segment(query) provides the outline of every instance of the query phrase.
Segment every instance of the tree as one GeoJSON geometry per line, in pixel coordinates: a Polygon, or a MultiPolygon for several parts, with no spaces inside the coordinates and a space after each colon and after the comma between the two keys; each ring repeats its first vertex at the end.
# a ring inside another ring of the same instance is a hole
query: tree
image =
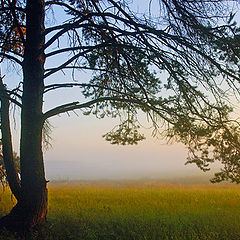
{"type": "MultiPolygon", "coordinates": [[[[4,189],[4,185],[8,183],[6,177],[7,177],[6,170],[4,163],[2,152],[1,150],[0,157],[0,181],[2,184],[4,189]]],[[[20,173],[20,159],[16,152],[14,152],[13,155],[13,159],[14,165],[19,175],[20,173]]],[[[0,144],[1,146],[1,142],[0,144]]]]}
{"type": "Polygon", "coordinates": [[[125,1],[103,0],[55,0],[51,1],[37,0],[1,0],[0,56],[6,61],[11,61],[22,70],[22,79],[15,89],[8,89],[1,80],[0,86],[3,156],[8,182],[18,202],[9,214],[1,219],[0,226],[12,229],[29,229],[37,226],[45,221],[47,212],[47,182],[45,177],[42,147],[43,126],[47,119],[66,112],[80,110],[86,115],[93,114],[101,118],[105,116],[116,117],[121,116],[122,121],[116,130],[105,135],[106,140],[114,144],[134,144],[145,138],[138,130],[137,114],[139,110],[146,114],[155,130],[164,125],[169,137],[173,136],[187,144],[193,145],[189,139],[198,142],[198,138],[207,137],[203,133],[209,126],[215,130],[221,129],[229,123],[229,114],[232,110],[223,102],[224,92],[216,81],[216,77],[224,77],[226,82],[239,81],[239,77],[227,67],[224,61],[220,61],[216,48],[221,30],[226,29],[228,24],[220,24],[228,13],[228,7],[224,1],[205,1],[161,0],[159,17],[139,16],[130,9],[125,1]],[[19,178],[13,163],[13,154],[10,127],[9,107],[10,102],[21,109],[21,130],[20,159],[21,177],[19,178]],[[47,111],[43,111],[43,96],[53,90],[77,87],[85,100],[72,102],[61,105],[47,111]],[[57,81],[51,84],[48,83],[49,77],[61,71],[72,71],[73,78],[66,82],[57,81]],[[65,13],[64,20],[46,24],[45,16],[56,12],[60,7],[65,13]],[[88,81],[74,81],[78,70],[84,70],[93,72],[93,77],[88,81]],[[57,66],[48,67],[47,60],[54,57],[58,57],[57,66]]]}
{"type": "MultiPolygon", "coordinates": [[[[203,171],[209,171],[210,169],[209,165],[217,161],[221,163],[222,167],[219,172],[215,173],[215,177],[210,181],[214,183],[229,180],[234,183],[240,183],[240,155],[239,148],[240,144],[239,125],[239,119],[238,116],[233,119],[223,124],[221,118],[218,126],[208,125],[203,126],[194,124],[189,124],[187,127],[181,128],[174,126],[168,136],[178,138],[174,140],[180,141],[187,145],[189,150],[188,160],[185,164],[194,163],[203,171]]],[[[238,11],[238,7],[235,11],[231,12],[226,20],[226,25],[222,25],[220,28],[216,28],[213,35],[211,37],[209,43],[213,46],[213,50],[215,53],[215,59],[220,63],[225,63],[225,67],[227,71],[231,72],[231,78],[223,78],[219,83],[224,82],[224,84],[220,85],[222,89],[218,89],[218,86],[214,83],[209,85],[212,91],[227,91],[231,90],[231,93],[238,99],[239,95],[239,74],[240,68],[239,61],[240,57],[239,46],[240,29],[234,18],[238,11]]],[[[234,102],[238,102],[238,100],[231,98],[234,102]]]]}

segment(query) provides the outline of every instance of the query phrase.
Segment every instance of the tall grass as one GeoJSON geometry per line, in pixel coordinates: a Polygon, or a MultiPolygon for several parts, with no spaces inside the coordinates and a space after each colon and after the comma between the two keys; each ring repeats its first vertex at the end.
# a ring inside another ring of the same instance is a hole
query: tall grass
{"type": "MultiPolygon", "coordinates": [[[[48,222],[40,231],[29,234],[24,238],[35,239],[48,239],[105,240],[199,240],[240,240],[240,188],[226,185],[164,185],[163,184],[148,184],[98,185],[91,184],[71,185],[50,185],[49,190],[49,207],[48,222]]],[[[12,204],[9,193],[1,195],[0,210],[2,215],[8,212],[12,204]]],[[[12,235],[5,234],[2,239],[15,239],[12,235]]]]}

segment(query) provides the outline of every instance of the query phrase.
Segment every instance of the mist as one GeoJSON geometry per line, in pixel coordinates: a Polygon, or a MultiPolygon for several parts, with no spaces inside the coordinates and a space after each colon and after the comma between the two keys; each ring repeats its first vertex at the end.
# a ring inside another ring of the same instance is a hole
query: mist
{"type": "Polygon", "coordinates": [[[49,180],[85,180],[108,179],[135,179],[148,178],[167,179],[192,176],[205,176],[206,174],[201,172],[195,165],[185,165],[187,158],[187,149],[181,144],[175,143],[167,144],[166,140],[161,139],[151,136],[151,129],[142,129],[146,136],[146,140],[142,141],[137,145],[126,146],[112,145],[103,139],[102,135],[111,129],[117,123],[110,119],[104,119],[100,120],[88,116],[72,117],[62,116],[64,117],[55,118],[50,122],[54,126],[52,130],[52,148],[45,152],[45,159],[46,175],[49,180]]]}

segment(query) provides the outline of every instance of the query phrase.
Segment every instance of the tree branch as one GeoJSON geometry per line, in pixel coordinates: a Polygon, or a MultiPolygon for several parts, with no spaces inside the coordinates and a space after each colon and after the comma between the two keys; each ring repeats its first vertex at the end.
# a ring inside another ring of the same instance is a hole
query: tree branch
{"type": "Polygon", "coordinates": [[[23,66],[23,63],[17,58],[13,56],[3,52],[0,52],[0,56],[6,57],[6,58],[14,61],[20,65],[23,66]]]}
{"type": "Polygon", "coordinates": [[[81,15],[83,15],[83,13],[82,13],[69,5],[63,2],[48,1],[46,3],[45,1],[45,6],[51,5],[55,5],[62,6],[68,9],[69,10],[81,15]]]}
{"type": "Polygon", "coordinates": [[[18,31],[20,35],[20,37],[22,41],[23,44],[25,44],[25,41],[24,34],[21,28],[18,20],[16,14],[15,10],[16,8],[16,2],[14,1],[10,2],[9,0],[10,10],[13,16],[14,22],[17,27],[18,31]]]}
{"type": "Polygon", "coordinates": [[[100,97],[100,98],[89,101],[85,103],[80,104],[80,102],[74,102],[67,104],[62,105],[52,109],[43,114],[43,119],[45,120],[51,117],[55,116],[59,114],[64,113],[78,109],[87,108],[88,108],[97,103],[105,102],[107,101],[111,101],[125,103],[133,103],[143,107],[143,108],[151,110],[156,113],[162,118],[166,120],[168,122],[173,124],[173,122],[164,115],[156,108],[153,106],[146,103],[141,100],[135,99],[129,99],[117,97],[100,97]]]}
{"type": "MultiPolygon", "coordinates": [[[[10,11],[11,10],[10,7],[1,7],[0,10],[0,12],[10,11]]],[[[25,13],[26,11],[24,8],[15,6],[15,9],[18,11],[20,11],[25,13]]]]}
{"type": "Polygon", "coordinates": [[[60,88],[64,88],[79,87],[89,87],[96,88],[104,90],[106,90],[117,93],[123,96],[128,96],[127,94],[117,90],[118,89],[114,89],[106,86],[102,86],[95,84],[78,83],[66,83],[62,84],[54,84],[45,86],[45,89],[44,93],[48,93],[46,92],[60,88]]]}
{"type": "MultiPolygon", "coordinates": [[[[111,72],[106,69],[102,68],[96,68],[81,66],[83,67],[79,66],[65,66],[67,67],[63,67],[62,70],[65,69],[76,69],[89,70],[96,71],[107,72],[105,71],[111,72]]],[[[56,68],[48,68],[50,69],[45,69],[46,72],[56,70],[56,68]]]]}
{"type": "MultiPolygon", "coordinates": [[[[15,104],[21,108],[22,108],[22,104],[17,101],[17,100],[12,98],[8,95],[7,95],[0,90],[0,98],[3,99],[5,98],[6,99],[10,101],[15,104]]],[[[6,92],[7,94],[7,91],[6,92]]]]}
{"type": "Polygon", "coordinates": [[[54,70],[50,71],[44,75],[44,78],[46,78],[55,73],[58,71],[62,70],[64,68],[69,64],[73,62],[75,60],[81,56],[83,56],[87,53],[91,52],[94,49],[98,49],[103,47],[110,46],[109,43],[105,42],[105,43],[97,45],[98,46],[91,46],[86,50],[82,52],[77,54],[72,57],[67,61],[58,67],[54,68],[54,70]]]}

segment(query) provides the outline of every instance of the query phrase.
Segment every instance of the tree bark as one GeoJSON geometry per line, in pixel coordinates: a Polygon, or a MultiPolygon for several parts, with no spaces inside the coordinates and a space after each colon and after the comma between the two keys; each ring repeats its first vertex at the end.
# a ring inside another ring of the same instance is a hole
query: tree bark
{"type": "Polygon", "coordinates": [[[1,126],[3,154],[3,158],[6,171],[7,179],[8,182],[11,190],[17,200],[20,200],[21,195],[20,180],[18,173],[14,164],[13,157],[13,151],[11,133],[10,127],[9,110],[9,105],[10,105],[8,97],[9,97],[7,93],[1,77],[0,78],[0,89],[1,111],[1,126]]]}
{"type": "Polygon", "coordinates": [[[24,53],[23,70],[23,92],[22,101],[21,124],[20,155],[21,179],[21,197],[17,204],[12,210],[10,214],[3,219],[4,225],[13,230],[26,230],[38,226],[46,220],[47,208],[47,190],[45,177],[42,147],[42,131],[44,122],[42,113],[44,80],[44,67],[45,59],[44,54],[41,49],[45,42],[43,33],[45,29],[44,28],[45,9],[44,0],[27,0],[26,11],[26,37],[24,53]]]}

